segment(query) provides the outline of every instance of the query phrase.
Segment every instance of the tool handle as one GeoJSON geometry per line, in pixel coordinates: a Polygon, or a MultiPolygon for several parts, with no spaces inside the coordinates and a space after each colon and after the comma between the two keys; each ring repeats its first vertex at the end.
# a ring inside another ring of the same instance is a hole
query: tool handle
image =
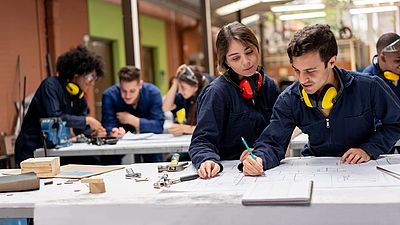
{"type": "Polygon", "coordinates": [[[193,180],[198,178],[200,176],[198,174],[194,174],[192,175],[184,176],[180,178],[180,180],[181,182],[193,180]]]}

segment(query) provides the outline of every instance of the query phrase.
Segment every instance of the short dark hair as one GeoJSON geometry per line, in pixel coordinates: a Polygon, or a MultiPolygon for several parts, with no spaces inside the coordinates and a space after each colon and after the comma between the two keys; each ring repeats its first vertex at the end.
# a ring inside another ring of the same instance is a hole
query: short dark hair
{"type": "Polygon", "coordinates": [[[118,73],[119,75],[119,80],[122,81],[128,82],[135,81],[140,82],[141,75],[140,74],[140,69],[135,67],[136,66],[125,66],[120,69],[118,73]]]}
{"type": "Polygon", "coordinates": [[[75,75],[82,76],[87,74],[95,70],[98,78],[104,76],[104,63],[101,56],[98,55],[93,52],[89,51],[86,47],[80,45],[68,51],[59,56],[57,60],[56,67],[60,79],[67,81],[73,80],[75,75]]]}
{"type": "Polygon", "coordinates": [[[386,33],[382,35],[381,36],[378,40],[376,46],[377,53],[380,54],[383,49],[384,48],[400,38],[400,36],[398,34],[394,33],[386,33]]]}
{"type": "Polygon", "coordinates": [[[255,49],[260,52],[259,48],[259,43],[253,31],[248,27],[236,21],[226,25],[222,27],[217,36],[216,43],[217,57],[218,69],[220,73],[224,73],[230,68],[226,63],[226,56],[229,50],[229,46],[232,40],[236,40],[241,42],[244,46],[248,46],[255,49]]]}
{"type": "Polygon", "coordinates": [[[289,57],[291,63],[293,63],[293,57],[298,57],[310,52],[316,51],[319,52],[320,58],[325,64],[326,67],[328,62],[334,55],[335,57],[338,53],[338,49],[337,44],[335,37],[333,33],[330,29],[330,25],[316,24],[307,26],[300,30],[296,32],[294,36],[290,42],[287,49],[287,53],[289,57]]]}

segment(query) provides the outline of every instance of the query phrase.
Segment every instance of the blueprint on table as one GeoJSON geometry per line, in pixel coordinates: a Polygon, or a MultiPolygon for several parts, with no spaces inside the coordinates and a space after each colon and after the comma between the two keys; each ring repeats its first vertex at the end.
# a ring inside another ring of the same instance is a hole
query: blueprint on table
{"type": "MultiPolygon", "coordinates": [[[[281,165],[272,169],[265,171],[265,176],[255,177],[247,177],[237,170],[238,161],[223,161],[224,171],[218,176],[214,178],[205,180],[199,179],[188,182],[184,182],[171,186],[171,191],[207,191],[205,192],[235,191],[242,192],[246,190],[255,182],[291,182],[313,180],[314,184],[314,188],[340,188],[388,186],[400,186],[400,180],[384,173],[376,169],[376,165],[400,164],[400,155],[392,155],[376,160],[372,160],[366,163],[352,165],[339,163],[339,157],[313,157],[289,158],[282,160],[281,165]]],[[[195,169],[191,166],[185,173],[196,173],[195,169]]]]}

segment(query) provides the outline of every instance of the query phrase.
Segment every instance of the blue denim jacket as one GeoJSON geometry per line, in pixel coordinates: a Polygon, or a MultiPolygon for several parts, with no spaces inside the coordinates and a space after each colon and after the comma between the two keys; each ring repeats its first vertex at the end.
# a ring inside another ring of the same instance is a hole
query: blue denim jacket
{"type": "MultiPolygon", "coordinates": [[[[263,85],[256,95],[256,106],[253,106],[250,101],[243,98],[237,89],[222,76],[218,77],[204,89],[198,98],[198,104],[197,125],[192,137],[192,141],[189,150],[190,157],[196,168],[200,167],[201,163],[207,160],[211,160],[217,162],[221,160],[238,160],[242,152],[246,149],[241,139],[242,136],[252,148],[254,142],[268,124],[272,112],[272,108],[280,91],[272,79],[264,74],[263,85]]],[[[259,73],[263,74],[263,70],[259,73]]]]}
{"type": "Polygon", "coordinates": [[[333,107],[330,115],[326,118],[318,109],[309,107],[301,100],[299,92],[299,83],[296,82],[287,88],[278,98],[273,110],[270,125],[265,129],[256,142],[253,153],[263,159],[264,170],[277,166],[284,157],[293,130],[297,125],[305,133],[309,135],[309,142],[302,151],[302,155],[309,156],[333,156],[340,157],[351,148],[361,148],[369,154],[373,160],[381,154],[387,153],[400,137],[400,104],[392,90],[379,78],[375,76],[366,76],[362,74],[342,69],[334,68],[335,73],[342,81],[344,88],[333,107]]]}

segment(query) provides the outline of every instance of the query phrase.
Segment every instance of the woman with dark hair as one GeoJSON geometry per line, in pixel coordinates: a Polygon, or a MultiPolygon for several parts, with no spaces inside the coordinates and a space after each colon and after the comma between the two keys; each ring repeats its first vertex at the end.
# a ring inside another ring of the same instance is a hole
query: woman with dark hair
{"type": "Polygon", "coordinates": [[[101,57],[89,51],[85,47],[79,46],[63,54],[58,58],[56,66],[57,70],[57,76],[52,76],[42,81],[33,98],[22,125],[21,130],[16,141],[15,150],[15,159],[18,164],[25,159],[33,157],[34,150],[43,147],[43,143],[40,119],[44,118],[57,117],[66,122],[66,126],[74,129],[74,134],[79,134],[83,133],[88,136],[105,136],[106,132],[99,121],[94,118],[87,115],[87,105],[85,93],[88,89],[94,85],[97,78],[104,76],[104,65],[101,57]]]}
{"type": "Polygon", "coordinates": [[[194,165],[198,170],[199,177],[210,178],[215,176],[223,170],[220,160],[233,160],[244,159],[248,153],[241,139],[242,136],[251,147],[264,129],[269,123],[273,106],[280,92],[276,84],[265,73],[260,63],[260,48],[256,36],[250,28],[238,22],[233,22],[222,27],[217,36],[216,41],[218,68],[222,75],[205,88],[199,97],[198,104],[197,125],[189,149],[189,154],[194,165]]]}
{"type": "Polygon", "coordinates": [[[187,134],[192,134],[194,130],[196,125],[197,103],[197,98],[202,90],[209,84],[208,79],[198,70],[196,66],[188,66],[184,64],[177,68],[177,71],[175,77],[172,81],[172,85],[168,92],[163,101],[163,112],[172,111],[176,120],[175,122],[169,130],[169,132],[176,136],[187,134]],[[185,110],[185,118],[180,119],[178,115],[181,110],[185,110]]]}

